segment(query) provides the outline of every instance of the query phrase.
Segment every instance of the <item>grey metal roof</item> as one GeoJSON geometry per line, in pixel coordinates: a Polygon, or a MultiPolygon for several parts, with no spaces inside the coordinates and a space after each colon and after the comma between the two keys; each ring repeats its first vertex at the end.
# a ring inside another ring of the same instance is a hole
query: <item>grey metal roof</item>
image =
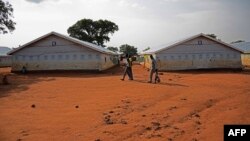
{"type": "Polygon", "coordinates": [[[242,52],[244,51],[241,50],[236,48],[231,45],[221,41],[208,36],[202,33],[189,37],[180,39],[173,42],[171,42],[167,44],[162,45],[154,47],[149,50],[145,52],[142,52],[142,54],[152,54],[157,53],[166,49],[168,49],[181,44],[196,38],[201,36],[207,38],[216,42],[224,45],[237,51],[242,52]]]}
{"type": "Polygon", "coordinates": [[[11,49],[7,47],[0,46],[0,56],[8,55],[7,54],[8,52],[12,50],[11,49]]]}
{"type": "Polygon", "coordinates": [[[40,40],[51,35],[55,35],[57,36],[73,42],[81,45],[92,49],[102,53],[117,55],[116,53],[101,46],[95,45],[95,44],[84,41],[68,36],[58,33],[53,31],[54,32],[51,32],[45,35],[31,41],[25,44],[24,45],[13,50],[8,53],[10,55],[18,51],[27,46],[40,40]]]}
{"type": "Polygon", "coordinates": [[[230,44],[233,46],[238,49],[242,50],[244,53],[250,53],[250,42],[238,42],[240,43],[236,43],[230,44]]]}

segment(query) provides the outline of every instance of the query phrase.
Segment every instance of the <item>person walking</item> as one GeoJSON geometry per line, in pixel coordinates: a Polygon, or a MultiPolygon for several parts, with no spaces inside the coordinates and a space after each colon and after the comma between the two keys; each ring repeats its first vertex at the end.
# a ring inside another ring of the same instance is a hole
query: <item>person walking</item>
{"type": "Polygon", "coordinates": [[[151,61],[150,74],[148,83],[152,83],[153,74],[155,73],[155,80],[154,78],[156,84],[157,81],[158,82],[160,82],[160,77],[159,79],[158,72],[157,63],[153,56],[151,54],[150,57],[151,61]]]}
{"type": "Polygon", "coordinates": [[[124,59],[123,58],[125,66],[125,67],[122,79],[121,78],[122,82],[125,78],[127,74],[129,78],[129,80],[133,80],[132,70],[131,66],[132,68],[132,61],[127,53],[124,59]]]}

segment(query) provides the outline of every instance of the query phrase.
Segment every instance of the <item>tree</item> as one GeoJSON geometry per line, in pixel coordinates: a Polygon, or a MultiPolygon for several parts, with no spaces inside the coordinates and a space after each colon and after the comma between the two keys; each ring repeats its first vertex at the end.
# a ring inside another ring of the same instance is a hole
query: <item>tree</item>
{"type": "Polygon", "coordinates": [[[104,46],[104,42],[108,42],[110,40],[109,35],[112,34],[119,29],[117,25],[114,23],[110,21],[106,20],[102,20],[94,21],[90,19],[84,19],[77,21],[75,24],[70,27],[69,27],[67,31],[69,35],[78,39],[81,40],[93,43],[99,45],[104,46]]]}
{"type": "Polygon", "coordinates": [[[107,49],[113,51],[114,52],[118,52],[118,48],[116,47],[107,47],[107,49]]]}
{"type": "Polygon", "coordinates": [[[15,25],[16,23],[12,21],[13,15],[13,10],[12,5],[8,2],[4,2],[1,0],[0,1],[0,34],[5,34],[9,32],[7,31],[11,32],[15,30],[15,25]]]}
{"type": "Polygon", "coordinates": [[[231,42],[231,44],[235,43],[246,42],[243,40],[239,40],[231,42]]]}
{"type": "Polygon", "coordinates": [[[148,47],[144,49],[143,52],[150,50],[150,47],[148,47]]]}
{"type": "Polygon", "coordinates": [[[206,34],[206,36],[208,36],[212,38],[217,39],[217,35],[213,34],[206,34]]]}
{"type": "Polygon", "coordinates": [[[120,52],[124,53],[122,54],[136,55],[137,55],[137,48],[136,48],[133,46],[126,44],[122,45],[120,47],[120,52]]]}

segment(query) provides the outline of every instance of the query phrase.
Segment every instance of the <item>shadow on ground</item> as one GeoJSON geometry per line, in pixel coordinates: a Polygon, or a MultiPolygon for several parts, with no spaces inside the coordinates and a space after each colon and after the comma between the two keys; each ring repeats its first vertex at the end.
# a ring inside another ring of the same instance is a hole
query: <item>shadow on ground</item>
{"type": "Polygon", "coordinates": [[[9,68],[6,72],[6,68],[4,71],[0,71],[0,98],[10,96],[11,93],[18,93],[22,91],[25,91],[29,89],[29,85],[37,83],[44,81],[53,81],[57,79],[59,77],[78,78],[84,78],[103,77],[114,76],[121,75],[123,72],[123,68],[119,66],[116,66],[110,69],[109,69],[102,72],[94,72],[88,71],[90,72],[82,71],[69,71],[49,72],[36,72],[24,74],[18,73],[11,73],[9,68]],[[3,85],[2,81],[2,77],[3,75],[7,75],[7,77],[9,84],[7,85],[3,85]]]}

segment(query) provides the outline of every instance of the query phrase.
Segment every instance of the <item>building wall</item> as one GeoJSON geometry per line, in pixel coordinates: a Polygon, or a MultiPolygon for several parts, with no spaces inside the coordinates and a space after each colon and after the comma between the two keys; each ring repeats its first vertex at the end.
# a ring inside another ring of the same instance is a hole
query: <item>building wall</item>
{"type": "MultiPolygon", "coordinates": [[[[222,68],[240,68],[242,67],[241,60],[241,56],[240,52],[234,50],[227,47],[223,45],[206,38],[202,37],[198,37],[198,38],[192,40],[184,43],[180,45],[167,49],[166,49],[155,54],[156,58],[157,58],[159,70],[178,70],[199,69],[222,68]],[[198,41],[202,41],[201,45],[198,44],[198,41]]],[[[150,63],[150,61],[147,62],[150,63]]]]}
{"type": "Polygon", "coordinates": [[[250,53],[244,53],[246,54],[242,54],[241,57],[242,61],[242,65],[249,68],[250,66],[250,53]]]}
{"type": "Polygon", "coordinates": [[[12,63],[11,56],[0,56],[0,67],[10,67],[12,63]]]}
{"type": "Polygon", "coordinates": [[[20,71],[24,65],[28,71],[47,70],[102,70],[110,67],[115,64],[103,63],[103,55],[105,54],[99,52],[80,45],[74,43],[56,36],[52,35],[33,44],[32,44],[25,48],[13,54],[12,71],[20,71]],[[57,45],[52,45],[52,41],[55,44],[57,45]]]}

